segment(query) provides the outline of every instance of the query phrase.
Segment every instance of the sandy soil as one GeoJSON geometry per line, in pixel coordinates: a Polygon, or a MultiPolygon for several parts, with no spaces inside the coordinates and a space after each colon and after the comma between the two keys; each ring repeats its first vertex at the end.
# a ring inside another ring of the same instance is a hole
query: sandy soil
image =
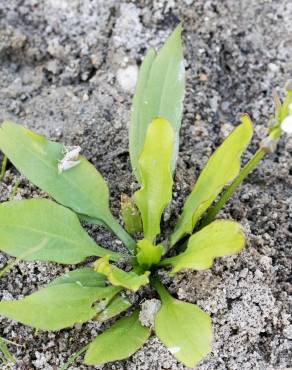
{"type": "MultiPolygon", "coordinates": [[[[173,226],[185,197],[189,192],[205,162],[214,149],[238,122],[241,113],[248,112],[256,124],[255,137],[245,156],[245,160],[251,156],[265,132],[265,128],[273,109],[271,93],[275,86],[283,95],[283,84],[292,73],[292,2],[288,0],[182,0],[178,1],[50,0],[0,0],[0,120],[11,119],[67,144],[81,145],[84,153],[104,175],[110,186],[112,208],[115,214],[119,214],[119,197],[122,191],[130,194],[135,186],[129,163],[127,131],[129,121],[131,100],[137,69],[149,46],[159,47],[177,23],[182,20],[184,28],[184,40],[188,82],[174,200],[166,216],[164,228],[166,232],[173,226]]],[[[277,152],[264,159],[258,169],[248,178],[222,213],[220,217],[231,217],[244,225],[248,235],[248,244],[244,252],[238,256],[217,260],[212,271],[180,273],[170,284],[170,290],[180,298],[196,303],[213,316],[215,340],[212,353],[197,368],[201,370],[282,370],[292,367],[291,285],[288,280],[291,267],[292,223],[292,171],[291,167],[292,137],[287,137],[280,141],[277,152]]],[[[39,332],[2,318],[0,322],[0,335],[23,345],[10,348],[19,361],[13,369],[58,369],[70,355],[84,345],[100,331],[98,325],[92,322],[56,333],[39,332]]],[[[0,281],[0,299],[21,298],[66,270],[54,264],[21,263],[0,281]]],[[[130,360],[98,367],[105,370],[185,369],[167,351],[159,341],[153,337],[130,360]]],[[[5,180],[0,186],[0,200],[8,200],[19,175],[13,168],[9,167],[5,180]]],[[[100,244],[119,247],[118,241],[102,228],[90,227],[89,231],[100,244]]],[[[19,199],[45,195],[22,178],[16,195],[19,199]]],[[[83,365],[81,357],[70,369],[92,369],[83,365]]],[[[0,269],[8,262],[8,256],[0,253],[0,269]]]]}

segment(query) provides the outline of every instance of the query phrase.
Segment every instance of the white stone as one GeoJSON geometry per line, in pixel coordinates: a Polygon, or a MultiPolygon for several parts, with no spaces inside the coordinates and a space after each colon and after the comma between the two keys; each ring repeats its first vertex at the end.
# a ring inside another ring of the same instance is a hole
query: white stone
{"type": "Polygon", "coordinates": [[[270,71],[275,73],[279,71],[279,66],[273,63],[269,63],[268,66],[270,70],[270,71]]]}
{"type": "Polygon", "coordinates": [[[147,327],[154,328],[154,324],[156,315],[158,312],[161,306],[161,304],[160,300],[156,299],[151,299],[144,301],[141,306],[141,310],[139,315],[139,319],[142,325],[147,327]]]}
{"type": "Polygon", "coordinates": [[[117,72],[117,80],[122,89],[128,92],[133,92],[135,88],[138,76],[138,68],[136,64],[132,64],[124,68],[120,68],[117,72]]]}

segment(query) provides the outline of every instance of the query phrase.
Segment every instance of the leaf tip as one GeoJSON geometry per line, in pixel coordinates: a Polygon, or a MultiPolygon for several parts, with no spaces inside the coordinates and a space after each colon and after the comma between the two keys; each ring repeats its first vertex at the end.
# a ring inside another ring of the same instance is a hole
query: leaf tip
{"type": "Polygon", "coordinates": [[[253,132],[253,124],[251,119],[249,115],[250,114],[244,113],[242,116],[241,120],[244,125],[250,130],[252,136],[253,132]]]}
{"type": "Polygon", "coordinates": [[[175,28],[173,32],[174,33],[178,33],[180,36],[183,31],[183,27],[182,22],[179,22],[175,28]]]}

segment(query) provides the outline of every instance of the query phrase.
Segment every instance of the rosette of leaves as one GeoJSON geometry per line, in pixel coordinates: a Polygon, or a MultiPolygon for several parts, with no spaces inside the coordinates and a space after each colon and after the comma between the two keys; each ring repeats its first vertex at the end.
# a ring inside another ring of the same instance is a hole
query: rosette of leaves
{"type": "Polygon", "coordinates": [[[4,202],[0,206],[0,251],[26,261],[49,261],[67,265],[78,264],[93,256],[98,257],[92,266],[80,267],[65,274],[23,299],[0,302],[0,314],[40,330],[56,331],[93,319],[102,321],[118,317],[110,327],[95,338],[87,347],[84,362],[89,365],[98,365],[127,358],[143,346],[153,331],[175,357],[188,367],[193,367],[211,351],[212,329],[210,316],[195,304],[181,301],[173,297],[159,279],[159,269],[167,269],[172,276],[184,269],[202,270],[211,268],[215,258],[237,253],[245,246],[245,236],[241,225],[231,220],[217,220],[200,224],[207,211],[225,187],[239,175],[241,167],[241,157],[251,139],[253,132],[252,123],[247,115],[243,116],[242,121],[212,155],[204,168],[186,201],[173,233],[161,239],[160,228],[162,214],[172,199],[173,178],[177,159],[185,84],[185,77],[181,38],[181,26],[178,26],[157,55],[153,49],[148,52],[141,67],[133,103],[129,137],[132,168],[140,187],[127,201],[123,208],[125,230],[110,212],[108,186],[99,171],[76,151],[76,165],[62,166],[62,172],[58,165],[64,158],[64,146],[37,134],[20,125],[10,122],[4,122],[0,130],[0,148],[18,170],[34,184],[50,195],[55,200],[37,199],[4,202]],[[149,284],[153,286],[162,301],[153,329],[143,326],[139,320],[139,305],[133,305],[122,291],[129,290],[136,292],[142,287],[149,284]],[[117,253],[97,245],[81,225],[81,220],[102,225],[112,231],[124,243],[124,249],[117,253]],[[126,272],[114,264],[121,260],[126,261],[128,268],[126,272]],[[144,230],[141,238],[141,224],[144,230]],[[157,240],[169,240],[162,243],[157,240]]]}

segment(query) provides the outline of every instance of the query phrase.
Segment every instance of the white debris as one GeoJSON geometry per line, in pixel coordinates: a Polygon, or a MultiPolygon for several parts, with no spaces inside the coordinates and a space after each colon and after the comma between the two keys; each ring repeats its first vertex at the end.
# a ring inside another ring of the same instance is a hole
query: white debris
{"type": "Polygon", "coordinates": [[[151,299],[144,302],[143,302],[141,306],[141,310],[139,315],[139,319],[142,325],[147,327],[154,328],[155,318],[161,306],[161,304],[160,300],[156,299],[151,299]]]}
{"type": "Polygon", "coordinates": [[[89,95],[85,93],[82,98],[82,100],[83,102],[87,102],[89,99],[89,95]]]}
{"type": "Polygon", "coordinates": [[[138,68],[136,64],[131,64],[124,68],[120,68],[117,72],[117,80],[119,84],[123,89],[124,90],[128,92],[133,92],[135,88],[138,76],[138,68]]]}
{"type": "Polygon", "coordinates": [[[78,165],[80,162],[78,159],[81,149],[79,146],[73,146],[71,147],[65,147],[65,154],[63,158],[58,164],[58,170],[59,174],[72,168],[78,165]]]}
{"type": "Polygon", "coordinates": [[[167,349],[172,353],[170,354],[175,354],[179,352],[180,352],[181,348],[179,347],[172,347],[167,349]]]}
{"type": "Polygon", "coordinates": [[[292,115],[288,115],[283,121],[281,124],[281,129],[285,132],[289,134],[292,134],[292,115]]]}
{"type": "Polygon", "coordinates": [[[273,63],[269,63],[268,66],[269,70],[274,73],[278,72],[279,70],[279,66],[273,63]]]}

